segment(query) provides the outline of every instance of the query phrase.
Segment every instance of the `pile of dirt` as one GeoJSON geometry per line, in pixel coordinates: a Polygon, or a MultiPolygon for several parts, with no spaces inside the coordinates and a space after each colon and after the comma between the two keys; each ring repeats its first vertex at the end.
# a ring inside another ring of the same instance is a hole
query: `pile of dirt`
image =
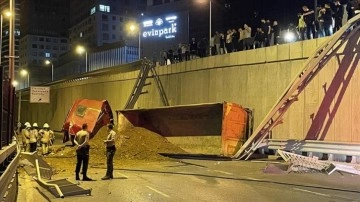
{"type": "MultiPolygon", "coordinates": [[[[117,150],[113,159],[126,160],[168,160],[168,158],[161,155],[160,153],[178,154],[182,154],[186,153],[183,149],[170,143],[167,139],[156,133],[150,131],[144,128],[138,127],[128,126],[125,128],[121,128],[121,131],[114,129],[117,134],[116,146],[117,150]]],[[[104,141],[107,137],[108,131],[107,127],[102,127],[90,142],[90,158],[91,163],[103,163],[106,158],[105,153],[105,146],[104,141]]],[[[59,148],[54,148],[53,153],[47,157],[54,158],[72,158],[76,156],[76,147],[69,147],[59,146],[59,148]]]]}
{"type": "MultiPolygon", "coordinates": [[[[133,166],[145,161],[148,162],[169,161],[170,159],[161,155],[160,153],[179,154],[185,154],[186,152],[179,147],[172,144],[165,138],[144,128],[129,126],[121,128],[121,131],[115,129],[118,136],[116,143],[117,150],[114,157],[114,167],[133,166]]],[[[76,147],[62,146],[54,146],[51,154],[45,157],[45,159],[52,167],[56,169],[56,172],[71,172],[74,170],[76,162],[76,147]]],[[[102,167],[106,166],[105,146],[104,141],[107,137],[108,133],[108,128],[103,126],[90,142],[90,159],[89,163],[90,167],[102,167]]]]}
{"type": "MultiPolygon", "coordinates": [[[[166,153],[177,154],[186,153],[185,151],[169,142],[169,141],[160,135],[156,133],[150,131],[144,128],[128,126],[120,131],[115,130],[118,136],[116,143],[117,150],[114,159],[145,160],[163,160],[168,159],[159,153],[166,153]]],[[[104,141],[107,137],[108,133],[107,127],[102,127],[96,135],[90,142],[91,147],[90,152],[90,157],[92,160],[104,162],[105,154],[105,148],[104,141]]]]}

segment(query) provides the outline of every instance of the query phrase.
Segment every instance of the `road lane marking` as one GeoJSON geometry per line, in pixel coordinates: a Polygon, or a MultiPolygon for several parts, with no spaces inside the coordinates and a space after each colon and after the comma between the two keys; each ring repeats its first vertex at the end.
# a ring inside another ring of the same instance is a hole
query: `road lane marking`
{"type": "Polygon", "coordinates": [[[261,180],[259,179],[249,177],[247,177],[247,179],[257,181],[261,180]]]}
{"type": "Polygon", "coordinates": [[[156,189],[149,186],[146,186],[146,187],[155,192],[165,197],[170,198],[170,196],[158,190],[156,190],[156,189]]]}
{"type": "Polygon", "coordinates": [[[217,172],[228,175],[233,175],[233,173],[231,173],[219,170],[212,170],[216,172],[217,172]]]}
{"type": "Polygon", "coordinates": [[[329,195],[320,193],[307,190],[303,189],[296,188],[292,188],[295,190],[304,192],[311,193],[317,195],[328,197],[332,197],[329,195]]]}
{"type": "Polygon", "coordinates": [[[128,176],[121,173],[116,173],[126,178],[130,178],[128,176]]]}

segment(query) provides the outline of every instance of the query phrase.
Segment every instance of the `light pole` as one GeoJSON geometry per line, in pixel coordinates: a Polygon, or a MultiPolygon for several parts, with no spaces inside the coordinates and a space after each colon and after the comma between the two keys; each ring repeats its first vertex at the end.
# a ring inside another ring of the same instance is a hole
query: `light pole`
{"type": "Polygon", "coordinates": [[[212,0],[209,0],[209,55],[211,55],[212,51],[211,43],[212,33],[212,0]]]}
{"type": "Polygon", "coordinates": [[[49,60],[45,60],[45,65],[50,65],[51,63],[51,81],[53,81],[53,80],[54,66],[52,62],[49,60]]]}
{"type": "Polygon", "coordinates": [[[14,1],[16,0],[10,0],[10,13],[12,14],[14,14],[9,16],[9,79],[10,77],[12,82],[13,81],[15,77],[15,67],[14,69],[15,63],[15,39],[14,34],[15,28],[14,23],[15,25],[15,14],[12,13],[15,13],[15,6],[14,1]]]}
{"type": "Polygon", "coordinates": [[[135,33],[133,32],[138,31],[138,59],[142,58],[141,57],[141,34],[139,25],[131,24],[129,28],[132,33],[135,33]]]}
{"type": "MultiPolygon", "coordinates": [[[[29,72],[27,70],[23,69],[20,71],[20,75],[23,77],[27,76],[27,87],[30,87],[29,72]]],[[[25,84],[24,87],[25,89],[25,84]]]]}
{"type": "Polygon", "coordinates": [[[81,55],[84,53],[85,53],[85,71],[88,72],[88,64],[87,53],[88,55],[86,48],[84,46],[78,45],[76,49],[76,52],[81,55]]]}
{"type": "MultiPolygon", "coordinates": [[[[0,66],[2,62],[2,50],[3,34],[2,36],[3,30],[3,21],[4,17],[3,13],[1,13],[0,18],[0,66]]],[[[11,16],[11,12],[7,11],[4,13],[6,17],[10,17],[11,16]]]]}

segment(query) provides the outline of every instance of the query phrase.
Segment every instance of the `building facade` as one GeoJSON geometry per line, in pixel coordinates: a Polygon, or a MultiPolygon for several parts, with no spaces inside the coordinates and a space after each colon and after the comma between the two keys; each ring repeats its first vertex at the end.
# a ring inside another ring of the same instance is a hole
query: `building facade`
{"type": "MultiPolygon", "coordinates": [[[[127,23],[135,20],[137,15],[141,14],[146,6],[146,1],[142,0],[90,0],[86,1],[80,0],[19,0],[19,6],[21,13],[21,37],[18,55],[20,59],[18,69],[23,69],[29,71],[29,82],[23,82],[26,78],[19,77],[21,88],[48,82],[52,81],[52,74],[54,79],[61,79],[60,74],[63,67],[73,64],[81,70],[80,66],[85,62],[84,56],[78,55],[74,50],[77,45],[83,45],[86,49],[86,54],[91,55],[96,48],[116,43],[120,47],[125,45],[137,47],[138,42],[138,38],[128,34],[126,28],[127,23]],[[49,61],[50,65],[46,65],[44,61],[49,61]]],[[[77,73],[76,71],[68,74],[77,73]]]]}
{"type": "Polygon", "coordinates": [[[70,2],[70,14],[71,22],[69,36],[70,43],[74,46],[80,44],[90,49],[108,44],[122,42],[127,45],[137,45],[137,38],[131,36],[127,27],[129,23],[136,21],[136,17],[140,16],[142,12],[141,7],[146,2],[138,0],[137,1],[123,0],[95,0],[89,1],[75,0],[70,2]]]}
{"type": "Polygon", "coordinates": [[[132,33],[129,29],[130,24],[135,23],[138,16],[140,16],[146,6],[146,2],[143,0],[93,0],[89,1],[77,0],[70,1],[70,13],[69,42],[69,52],[61,58],[61,65],[55,68],[55,72],[60,74],[64,77],[79,73],[86,71],[92,71],[100,66],[104,68],[108,65],[118,63],[111,60],[110,61],[101,60],[105,63],[99,64],[97,61],[97,66],[96,68],[92,66],[94,63],[91,58],[97,57],[99,48],[104,49],[112,44],[117,46],[105,51],[105,55],[110,54],[111,50],[110,49],[119,49],[127,47],[126,52],[128,55],[124,58],[131,58],[131,60],[138,55],[138,50],[133,50],[138,48],[138,44],[139,42],[137,33],[132,33]],[[71,61],[69,54],[72,54],[78,45],[84,46],[86,56],[78,56],[79,61],[71,61]],[[71,68],[71,66],[75,66],[77,68],[71,68]],[[66,75],[62,74],[66,71],[66,75]]]}
{"type": "Polygon", "coordinates": [[[57,66],[60,55],[68,51],[69,47],[68,39],[69,17],[69,0],[21,0],[20,11],[21,9],[21,34],[19,56],[20,60],[20,69],[27,70],[29,78],[26,82],[22,82],[25,78],[19,77],[20,88],[25,88],[31,86],[52,81],[52,70],[51,65],[46,65],[45,61],[49,61],[52,65],[57,66]]]}

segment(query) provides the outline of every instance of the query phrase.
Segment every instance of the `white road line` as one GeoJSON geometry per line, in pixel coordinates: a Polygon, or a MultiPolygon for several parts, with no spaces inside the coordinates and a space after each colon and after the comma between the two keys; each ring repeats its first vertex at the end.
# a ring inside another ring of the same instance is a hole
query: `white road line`
{"type": "Polygon", "coordinates": [[[213,171],[221,173],[228,175],[233,175],[233,173],[231,173],[219,170],[213,170],[213,171]]]}
{"type": "Polygon", "coordinates": [[[146,186],[146,187],[155,192],[165,197],[170,198],[170,196],[158,190],[156,190],[156,189],[149,186],[146,186]]]}
{"type": "Polygon", "coordinates": [[[259,179],[248,177],[247,178],[247,179],[257,181],[259,181],[259,179]]]}
{"type": "Polygon", "coordinates": [[[301,191],[314,194],[317,195],[328,197],[332,197],[329,195],[320,193],[307,190],[303,189],[293,188],[294,190],[301,191]]]}
{"type": "Polygon", "coordinates": [[[122,176],[126,178],[130,178],[128,176],[121,173],[115,173],[122,176]]]}

